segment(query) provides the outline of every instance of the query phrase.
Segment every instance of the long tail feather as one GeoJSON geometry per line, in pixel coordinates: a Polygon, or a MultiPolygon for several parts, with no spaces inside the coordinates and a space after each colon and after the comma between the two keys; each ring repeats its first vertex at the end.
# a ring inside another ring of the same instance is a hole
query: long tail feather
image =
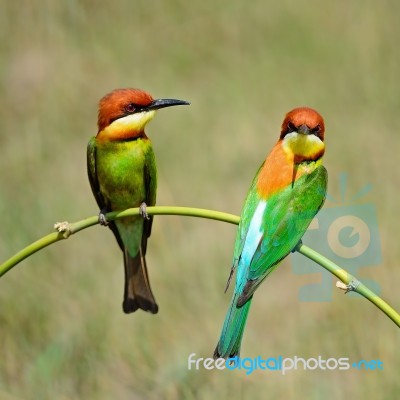
{"type": "Polygon", "coordinates": [[[125,285],[123,307],[123,311],[126,313],[130,313],[134,312],[139,308],[145,311],[155,314],[158,312],[158,307],[151,289],[147,269],[146,260],[141,248],[135,257],[131,257],[126,248],[124,251],[125,281],[125,285]]]}
{"type": "Polygon", "coordinates": [[[252,296],[242,307],[237,307],[238,294],[234,294],[231,304],[226,316],[219,341],[214,352],[214,358],[230,358],[239,355],[241,343],[246,322],[252,299],[252,296]]]}

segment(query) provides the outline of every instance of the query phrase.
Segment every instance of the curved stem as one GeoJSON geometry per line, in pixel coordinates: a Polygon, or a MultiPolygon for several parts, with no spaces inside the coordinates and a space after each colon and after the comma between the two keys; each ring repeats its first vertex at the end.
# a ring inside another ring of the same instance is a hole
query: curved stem
{"type": "MultiPolygon", "coordinates": [[[[51,233],[32,243],[20,251],[0,265],[0,277],[26,258],[40,250],[58,241],[69,238],[69,236],[94,225],[98,224],[98,217],[94,216],[74,223],[62,223],[65,227],[61,231],[51,233]]],[[[161,206],[155,207],[147,207],[146,210],[149,215],[174,215],[189,216],[217,220],[233,224],[239,224],[239,216],[212,210],[187,207],[161,206]]],[[[139,208],[131,208],[126,210],[107,213],[106,217],[109,221],[129,216],[139,215],[139,208]]]]}
{"type": "Polygon", "coordinates": [[[354,291],[362,295],[385,313],[396,325],[400,327],[400,315],[387,303],[374,293],[355,277],[328,259],[309,247],[301,243],[296,248],[297,251],[320,265],[326,269],[347,285],[349,291],[354,291]]]}
{"type": "MultiPolygon", "coordinates": [[[[396,325],[400,327],[400,315],[389,305],[349,273],[331,261],[314,250],[303,244],[299,243],[295,250],[314,261],[326,269],[348,286],[348,290],[353,290],[366,298],[384,312],[396,325]]],[[[62,223],[58,228],[59,232],[54,232],[49,234],[29,245],[0,265],[0,277],[11,269],[20,262],[31,255],[55,242],[66,239],[71,235],[89,227],[98,224],[98,217],[94,216],[71,224],[67,223],[62,223]]],[[[176,215],[187,216],[211,219],[234,224],[238,224],[240,220],[238,216],[213,210],[184,207],[174,207],[161,206],[157,207],[147,207],[147,213],[151,215],[176,215]]],[[[107,220],[113,220],[129,216],[139,215],[139,208],[133,208],[122,211],[106,213],[107,220]]]]}

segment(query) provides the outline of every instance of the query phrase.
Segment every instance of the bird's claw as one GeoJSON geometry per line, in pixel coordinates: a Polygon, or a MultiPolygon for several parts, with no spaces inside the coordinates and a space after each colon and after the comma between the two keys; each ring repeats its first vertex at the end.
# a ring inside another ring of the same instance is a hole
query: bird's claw
{"type": "Polygon", "coordinates": [[[139,207],[139,214],[145,219],[149,220],[150,218],[147,212],[147,206],[145,202],[142,202],[140,206],[139,207]]]}
{"type": "Polygon", "coordinates": [[[298,243],[296,245],[291,252],[293,253],[296,252],[303,243],[301,239],[300,239],[298,243]]]}
{"type": "Polygon", "coordinates": [[[99,212],[98,217],[98,221],[100,225],[104,226],[108,226],[109,224],[108,220],[107,219],[105,214],[106,212],[107,211],[103,209],[99,212]]]}

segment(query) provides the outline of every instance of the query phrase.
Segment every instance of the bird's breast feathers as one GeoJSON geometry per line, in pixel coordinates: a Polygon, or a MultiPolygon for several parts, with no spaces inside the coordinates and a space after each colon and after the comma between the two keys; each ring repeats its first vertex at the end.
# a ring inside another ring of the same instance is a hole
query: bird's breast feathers
{"type": "Polygon", "coordinates": [[[260,198],[267,200],[271,196],[281,191],[290,185],[294,185],[296,181],[304,175],[312,173],[318,166],[322,164],[322,157],[324,150],[324,144],[320,139],[313,135],[300,135],[295,132],[287,135],[275,145],[261,169],[257,178],[256,188],[260,198]]]}
{"type": "Polygon", "coordinates": [[[98,142],[97,147],[96,173],[103,196],[109,200],[112,209],[123,209],[129,206],[135,206],[146,200],[145,177],[145,169],[147,168],[154,181],[156,180],[154,154],[152,150],[151,143],[148,139],[140,139],[133,141],[119,141],[98,142]]]}

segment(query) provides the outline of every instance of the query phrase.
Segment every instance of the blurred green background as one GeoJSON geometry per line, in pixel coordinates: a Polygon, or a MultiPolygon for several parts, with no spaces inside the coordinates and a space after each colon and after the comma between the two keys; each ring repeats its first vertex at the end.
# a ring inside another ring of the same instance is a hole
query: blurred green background
{"type": "MultiPolygon", "coordinates": [[[[146,131],[153,141],[159,168],[158,204],[203,207],[239,214],[247,189],[260,163],[277,139],[284,113],[299,105],[315,106],[325,118],[327,149],[325,164],[330,174],[329,193],[340,199],[339,173],[348,172],[348,192],[353,194],[369,182],[374,189],[362,200],[377,206],[383,257],[381,265],[360,270],[359,277],[378,281],[383,295],[398,310],[400,305],[398,201],[400,133],[400,30],[398,1],[238,1],[215,2],[174,0],[166,1],[123,0],[114,2],[2,0],[0,16],[0,213],[1,217],[0,262],[51,230],[56,220],[76,221],[98,213],[86,176],[86,143],[96,132],[97,100],[110,90],[121,87],[138,87],[148,90],[155,97],[174,97],[192,101],[192,106],[160,111],[146,131]]],[[[187,371],[187,357],[191,352],[202,358],[212,355],[230,298],[223,291],[230,267],[236,227],[218,222],[170,216],[156,218],[148,250],[148,262],[153,289],[161,309],[157,317],[140,312],[127,316],[122,313],[123,270],[122,257],[111,231],[96,226],[30,257],[0,280],[0,399],[114,399],[305,398],[335,398],[395,399],[400,391],[398,331],[394,324],[366,300],[351,298],[335,291],[332,303],[307,303],[298,301],[298,288],[319,280],[321,274],[295,275],[288,260],[261,286],[254,300],[242,346],[242,357],[348,357],[352,360],[377,358],[384,362],[384,371],[293,371],[283,376],[278,372],[187,371]]]]}

